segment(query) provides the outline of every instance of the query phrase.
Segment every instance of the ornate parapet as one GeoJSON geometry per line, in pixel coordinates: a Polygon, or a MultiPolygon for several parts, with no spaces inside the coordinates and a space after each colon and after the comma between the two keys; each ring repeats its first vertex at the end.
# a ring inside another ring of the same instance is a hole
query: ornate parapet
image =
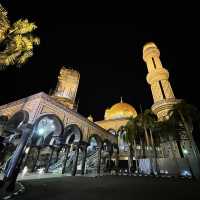
{"type": "Polygon", "coordinates": [[[168,113],[171,109],[172,111],[173,106],[176,104],[181,102],[181,99],[178,99],[172,98],[170,99],[165,99],[157,102],[153,104],[151,108],[153,112],[157,115],[159,120],[163,120],[164,119],[168,116],[169,116],[169,113],[168,113]]]}

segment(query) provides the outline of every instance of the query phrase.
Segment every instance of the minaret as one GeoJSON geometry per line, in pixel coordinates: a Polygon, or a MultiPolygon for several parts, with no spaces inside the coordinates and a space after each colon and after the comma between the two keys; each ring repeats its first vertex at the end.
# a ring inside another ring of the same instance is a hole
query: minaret
{"type": "Polygon", "coordinates": [[[58,82],[55,90],[52,96],[56,99],[61,103],[67,107],[72,109],[75,108],[75,100],[78,87],[80,78],[80,74],[76,70],[70,69],[68,69],[64,67],[62,67],[60,71],[60,73],[58,77],[58,82]]]}
{"type": "Polygon", "coordinates": [[[163,118],[167,116],[168,112],[177,101],[175,98],[174,94],[169,81],[169,72],[163,67],[161,62],[160,59],[160,52],[156,45],[155,44],[151,42],[144,45],[143,50],[143,59],[146,63],[148,69],[148,73],[146,78],[148,83],[150,84],[153,97],[154,103],[152,107],[152,111],[158,116],[158,119],[162,120],[163,118]]]}

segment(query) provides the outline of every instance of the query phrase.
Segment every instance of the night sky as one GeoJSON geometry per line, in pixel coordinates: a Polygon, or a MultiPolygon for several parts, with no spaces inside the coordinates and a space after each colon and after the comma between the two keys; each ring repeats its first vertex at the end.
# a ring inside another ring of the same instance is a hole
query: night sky
{"type": "Polygon", "coordinates": [[[153,102],[150,88],[146,81],[147,68],[142,58],[142,49],[145,42],[154,41],[161,51],[161,60],[163,64],[170,72],[170,81],[176,97],[185,99],[190,103],[199,107],[199,77],[198,70],[199,66],[197,44],[199,41],[199,34],[197,30],[197,25],[190,24],[190,21],[178,21],[166,20],[162,23],[156,20],[142,20],[140,17],[134,18],[131,24],[122,24],[121,21],[117,20],[121,24],[90,24],[80,23],[82,17],[80,16],[79,24],[72,22],[77,13],[71,13],[69,7],[64,7],[64,3],[55,4],[48,4],[48,8],[41,5],[32,0],[28,0],[22,7],[18,1],[1,1],[2,5],[7,9],[9,18],[13,22],[20,18],[27,18],[31,21],[33,21],[39,26],[35,34],[41,38],[41,43],[39,47],[35,48],[34,55],[25,66],[19,69],[12,67],[0,72],[0,86],[1,90],[0,101],[0,105],[43,91],[48,94],[50,89],[54,89],[56,85],[58,73],[62,66],[71,67],[79,71],[81,76],[77,97],[79,104],[78,112],[87,117],[91,113],[95,120],[103,119],[105,109],[120,101],[122,95],[124,101],[133,105],[139,113],[140,103],[143,109],[149,108],[153,102]]]}

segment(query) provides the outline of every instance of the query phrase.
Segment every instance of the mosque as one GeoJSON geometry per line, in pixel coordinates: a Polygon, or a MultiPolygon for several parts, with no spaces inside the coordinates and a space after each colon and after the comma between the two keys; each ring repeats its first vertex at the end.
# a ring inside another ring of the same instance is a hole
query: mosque
{"type": "MultiPolygon", "coordinates": [[[[97,135],[102,141],[106,140],[118,146],[118,160],[128,160],[128,145],[124,140],[122,127],[126,125],[130,117],[136,118],[137,112],[133,106],[123,101],[118,102],[105,111],[104,120],[94,122],[92,116],[86,118],[77,112],[77,106],[75,102],[77,92],[80,78],[79,72],[75,70],[62,67],[59,74],[56,88],[52,95],[48,95],[43,92],[27,97],[23,99],[0,106],[0,114],[11,118],[14,114],[23,110],[28,113],[28,122],[32,124],[39,118],[44,115],[50,114],[54,114],[59,117],[59,118],[65,126],[71,124],[77,124],[82,132],[84,142],[88,143],[93,135],[97,135]]],[[[175,97],[169,81],[169,72],[163,67],[159,57],[160,57],[160,52],[157,46],[153,43],[147,43],[143,48],[143,59],[147,65],[148,73],[146,79],[151,88],[154,103],[151,108],[153,112],[157,115],[158,119],[162,121],[167,118],[168,112],[174,104],[178,103],[180,100],[176,99],[175,97]]],[[[169,173],[173,168],[168,160],[173,157],[170,148],[173,148],[177,158],[180,158],[177,144],[173,141],[173,147],[166,143],[160,145],[157,149],[158,158],[162,158],[164,160],[160,159],[160,168],[164,171],[168,170],[169,173]],[[166,162],[164,158],[167,158],[166,162]]],[[[182,141],[182,146],[187,146],[189,154],[191,154],[190,146],[186,141],[182,141]]],[[[185,167],[185,161],[181,161],[184,169],[188,169],[185,167]]],[[[111,159],[116,160],[116,155],[113,154],[111,159]]],[[[138,145],[138,151],[142,148],[138,145]]]]}

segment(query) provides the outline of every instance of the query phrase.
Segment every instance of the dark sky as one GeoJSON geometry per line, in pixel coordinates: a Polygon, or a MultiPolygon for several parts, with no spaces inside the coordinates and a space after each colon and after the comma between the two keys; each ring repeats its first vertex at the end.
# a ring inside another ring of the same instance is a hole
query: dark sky
{"type": "Polygon", "coordinates": [[[2,5],[7,9],[10,20],[14,21],[20,18],[27,18],[38,25],[38,30],[36,33],[41,39],[41,43],[40,47],[36,48],[33,56],[26,65],[19,69],[12,67],[6,70],[0,72],[0,85],[1,89],[0,102],[1,105],[42,91],[48,93],[51,88],[55,88],[59,69],[64,65],[78,70],[81,75],[80,83],[78,92],[79,104],[79,112],[85,116],[92,114],[95,120],[103,119],[105,109],[120,101],[120,96],[123,96],[124,101],[134,106],[139,113],[140,103],[144,109],[150,107],[153,102],[150,89],[146,81],[147,68],[142,58],[142,48],[145,43],[151,41],[155,42],[161,51],[161,60],[163,64],[170,72],[170,81],[176,97],[185,99],[189,102],[199,107],[199,66],[199,57],[197,48],[199,41],[199,37],[198,26],[193,24],[188,20],[178,18],[175,20],[165,18],[161,24],[159,20],[141,19],[139,15],[136,19],[134,16],[131,24],[124,24],[119,20],[115,20],[121,24],[103,24],[97,23],[90,24],[80,23],[82,16],[80,16],[79,24],[75,23],[71,23],[77,14],[76,12],[72,13],[69,7],[65,7],[61,2],[52,4],[48,3],[48,7],[39,4],[32,0],[28,0],[23,6],[17,1],[8,1],[2,1],[2,5]]]}

